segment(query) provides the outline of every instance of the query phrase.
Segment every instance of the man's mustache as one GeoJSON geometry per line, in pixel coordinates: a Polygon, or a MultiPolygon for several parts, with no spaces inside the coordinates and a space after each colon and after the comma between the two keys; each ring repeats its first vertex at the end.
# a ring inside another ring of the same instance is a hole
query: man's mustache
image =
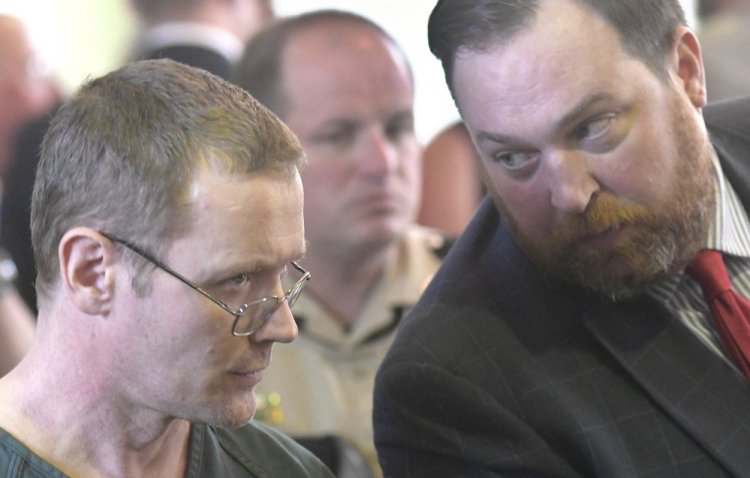
{"type": "Polygon", "coordinates": [[[645,207],[607,194],[601,194],[595,198],[583,214],[568,217],[559,225],[555,229],[553,236],[555,240],[571,241],[588,236],[600,234],[609,230],[621,228],[636,223],[647,223],[655,219],[654,214],[645,207]]]}

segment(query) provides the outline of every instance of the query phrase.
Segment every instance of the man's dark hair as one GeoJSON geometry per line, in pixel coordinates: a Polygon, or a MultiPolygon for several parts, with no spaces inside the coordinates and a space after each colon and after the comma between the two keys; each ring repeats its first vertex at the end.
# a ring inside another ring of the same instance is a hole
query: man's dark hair
{"type": "MultiPolygon", "coordinates": [[[[454,95],[452,78],[455,58],[459,50],[481,51],[509,39],[519,31],[532,25],[541,6],[541,0],[439,0],[431,14],[428,25],[428,38],[431,51],[442,63],[448,87],[454,95]]],[[[625,51],[645,64],[658,76],[663,79],[667,78],[666,55],[672,45],[675,28],[686,23],[685,14],[678,0],[576,0],[599,15],[617,30],[625,51]]]]}

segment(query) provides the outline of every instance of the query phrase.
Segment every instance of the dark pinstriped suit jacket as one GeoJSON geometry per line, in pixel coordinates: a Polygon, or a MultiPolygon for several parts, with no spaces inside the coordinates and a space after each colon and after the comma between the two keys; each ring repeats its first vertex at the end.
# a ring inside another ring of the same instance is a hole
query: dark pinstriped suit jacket
{"type": "MultiPolygon", "coordinates": [[[[387,477],[561,477],[584,476],[613,477],[691,477],[750,476],[750,389],[747,382],[697,340],[679,321],[655,301],[647,297],[612,305],[574,288],[545,280],[515,244],[491,204],[486,201],[414,310],[405,321],[379,373],[376,384],[374,418],[376,446],[387,477]]],[[[708,107],[704,113],[725,172],[746,207],[750,208],[750,100],[708,107]]]]}

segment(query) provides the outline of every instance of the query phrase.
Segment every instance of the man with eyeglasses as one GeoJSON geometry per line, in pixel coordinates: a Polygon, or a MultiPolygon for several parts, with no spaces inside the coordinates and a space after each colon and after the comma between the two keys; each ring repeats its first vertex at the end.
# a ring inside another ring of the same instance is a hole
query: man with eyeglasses
{"type": "Polygon", "coordinates": [[[32,238],[38,266],[37,287],[40,307],[37,331],[31,350],[15,370],[0,381],[0,475],[7,477],[111,476],[262,477],[330,477],[330,473],[314,456],[286,437],[251,420],[255,412],[254,389],[269,364],[274,342],[291,342],[298,332],[290,310],[311,275],[297,262],[305,252],[301,185],[298,169],[303,153],[295,137],[276,117],[241,90],[204,71],[167,60],[136,62],[86,84],[58,110],[46,135],[32,201],[32,238]]]}

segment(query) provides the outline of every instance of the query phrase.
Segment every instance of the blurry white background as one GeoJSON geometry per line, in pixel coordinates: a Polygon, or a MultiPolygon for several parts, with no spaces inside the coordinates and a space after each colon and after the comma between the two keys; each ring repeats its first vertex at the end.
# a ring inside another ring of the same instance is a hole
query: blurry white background
{"type": "MultiPolygon", "coordinates": [[[[20,15],[30,26],[36,41],[50,67],[61,79],[67,91],[71,91],[87,76],[98,76],[120,65],[126,57],[136,25],[127,0],[0,0],[0,11],[20,15]]],[[[352,11],[368,16],[380,24],[400,42],[412,63],[416,84],[416,114],[417,134],[422,141],[426,141],[441,128],[458,116],[444,82],[442,70],[438,61],[431,55],[427,46],[426,31],[427,19],[436,0],[275,0],[277,14],[286,15],[321,8],[338,8],[352,11]]],[[[693,24],[693,0],[682,0],[693,24]]]]}

